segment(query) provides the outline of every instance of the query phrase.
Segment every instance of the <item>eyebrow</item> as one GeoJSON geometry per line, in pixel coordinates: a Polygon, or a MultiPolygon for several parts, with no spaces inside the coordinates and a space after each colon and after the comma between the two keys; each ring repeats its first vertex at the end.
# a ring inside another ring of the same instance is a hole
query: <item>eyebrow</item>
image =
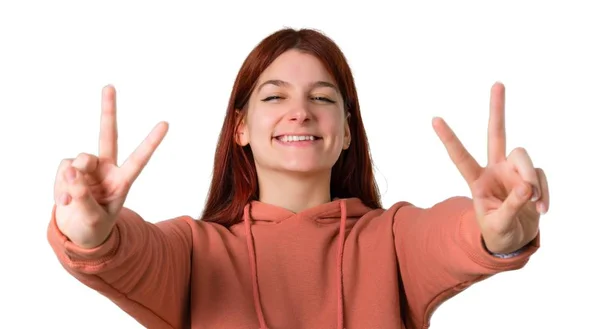
{"type": "MultiPolygon", "coordinates": [[[[270,84],[273,85],[280,87],[287,87],[291,84],[287,82],[282,80],[275,79],[271,79],[264,82],[257,88],[257,92],[258,92],[265,86],[270,84]]],[[[315,81],[311,86],[311,88],[320,87],[328,87],[334,89],[335,91],[339,93],[340,92],[336,85],[332,83],[325,81],[315,81]]]]}

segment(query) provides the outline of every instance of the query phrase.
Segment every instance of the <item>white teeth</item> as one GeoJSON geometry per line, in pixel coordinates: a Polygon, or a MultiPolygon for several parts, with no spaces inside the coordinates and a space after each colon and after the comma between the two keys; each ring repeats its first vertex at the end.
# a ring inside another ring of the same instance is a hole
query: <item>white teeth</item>
{"type": "Polygon", "coordinates": [[[308,136],[302,135],[304,136],[290,135],[283,135],[285,136],[280,136],[279,139],[280,140],[284,142],[306,141],[310,140],[311,141],[315,140],[316,139],[315,136],[308,136]]]}

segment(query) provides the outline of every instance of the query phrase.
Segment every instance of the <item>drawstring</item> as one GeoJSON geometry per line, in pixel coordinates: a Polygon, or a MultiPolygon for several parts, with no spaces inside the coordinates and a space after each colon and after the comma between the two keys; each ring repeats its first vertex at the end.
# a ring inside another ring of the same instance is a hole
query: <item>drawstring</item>
{"type": "Polygon", "coordinates": [[[338,266],[337,271],[338,269],[338,318],[337,325],[338,329],[344,329],[344,315],[343,292],[343,254],[345,239],[345,232],[347,212],[346,209],[346,201],[341,199],[341,216],[340,229],[339,236],[340,236],[338,248],[338,257],[337,262],[338,266]]]}
{"type": "MultiPolygon", "coordinates": [[[[244,221],[246,233],[247,243],[250,260],[251,271],[253,290],[254,305],[256,314],[258,318],[260,329],[268,329],[263,312],[258,285],[258,279],[256,263],[256,256],[252,232],[251,231],[250,204],[247,204],[244,209],[244,221]]],[[[337,316],[337,329],[344,329],[344,315],[343,292],[343,253],[345,241],[345,232],[347,212],[345,200],[341,200],[340,206],[341,210],[341,219],[339,233],[340,238],[339,240],[337,258],[337,307],[338,311],[337,316]]]]}
{"type": "Polygon", "coordinates": [[[251,230],[251,225],[249,212],[249,208],[250,204],[247,204],[244,209],[244,218],[248,250],[250,258],[251,273],[253,289],[253,294],[255,310],[257,317],[258,317],[260,329],[268,329],[264,316],[262,308],[258,286],[258,280],[256,264],[256,257],[253,238],[251,230]]]}

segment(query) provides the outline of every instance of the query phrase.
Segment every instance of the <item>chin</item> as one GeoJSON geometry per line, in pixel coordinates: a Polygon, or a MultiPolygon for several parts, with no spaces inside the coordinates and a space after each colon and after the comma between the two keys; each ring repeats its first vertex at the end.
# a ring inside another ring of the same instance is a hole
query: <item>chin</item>
{"type": "Polygon", "coordinates": [[[288,173],[291,175],[308,175],[317,174],[323,172],[322,168],[321,170],[314,168],[285,168],[280,170],[281,172],[288,173]]]}
{"type": "Polygon", "coordinates": [[[315,175],[330,172],[331,166],[321,164],[309,163],[296,163],[292,165],[288,164],[284,165],[277,168],[278,171],[291,174],[292,175],[315,175]]]}
{"type": "Polygon", "coordinates": [[[335,162],[324,155],[307,155],[301,156],[295,155],[293,156],[264,158],[254,159],[259,172],[272,172],[274,173],[295,176],[329,175],[335,162]],[[261,160],[268,160],[266,161],[259,161],[261,160]]]}

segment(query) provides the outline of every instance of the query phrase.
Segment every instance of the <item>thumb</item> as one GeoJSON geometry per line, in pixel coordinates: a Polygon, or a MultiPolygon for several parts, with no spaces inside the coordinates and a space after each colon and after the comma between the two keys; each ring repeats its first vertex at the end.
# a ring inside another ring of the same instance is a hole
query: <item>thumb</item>
{"type": "Polygon", "coordinates": [[[68,199],[67,203],[87,212],[96,212],[99,210],[99,206],[92,194],[90,189],[85,181],[83,173],[78,169],[72,166],[68,166],[64,172],[64,195],[63,199],[68,199]]]}
{"type": "Polygon", "coordinates": [[[500,219],[506,220],[514,218],[525,205],[530,201],[530,197],[532,192],[532,187],[526,183],[522,182],[515,186],[512,190],[508,196],[498,210],[498,214],[500,219]]]}

